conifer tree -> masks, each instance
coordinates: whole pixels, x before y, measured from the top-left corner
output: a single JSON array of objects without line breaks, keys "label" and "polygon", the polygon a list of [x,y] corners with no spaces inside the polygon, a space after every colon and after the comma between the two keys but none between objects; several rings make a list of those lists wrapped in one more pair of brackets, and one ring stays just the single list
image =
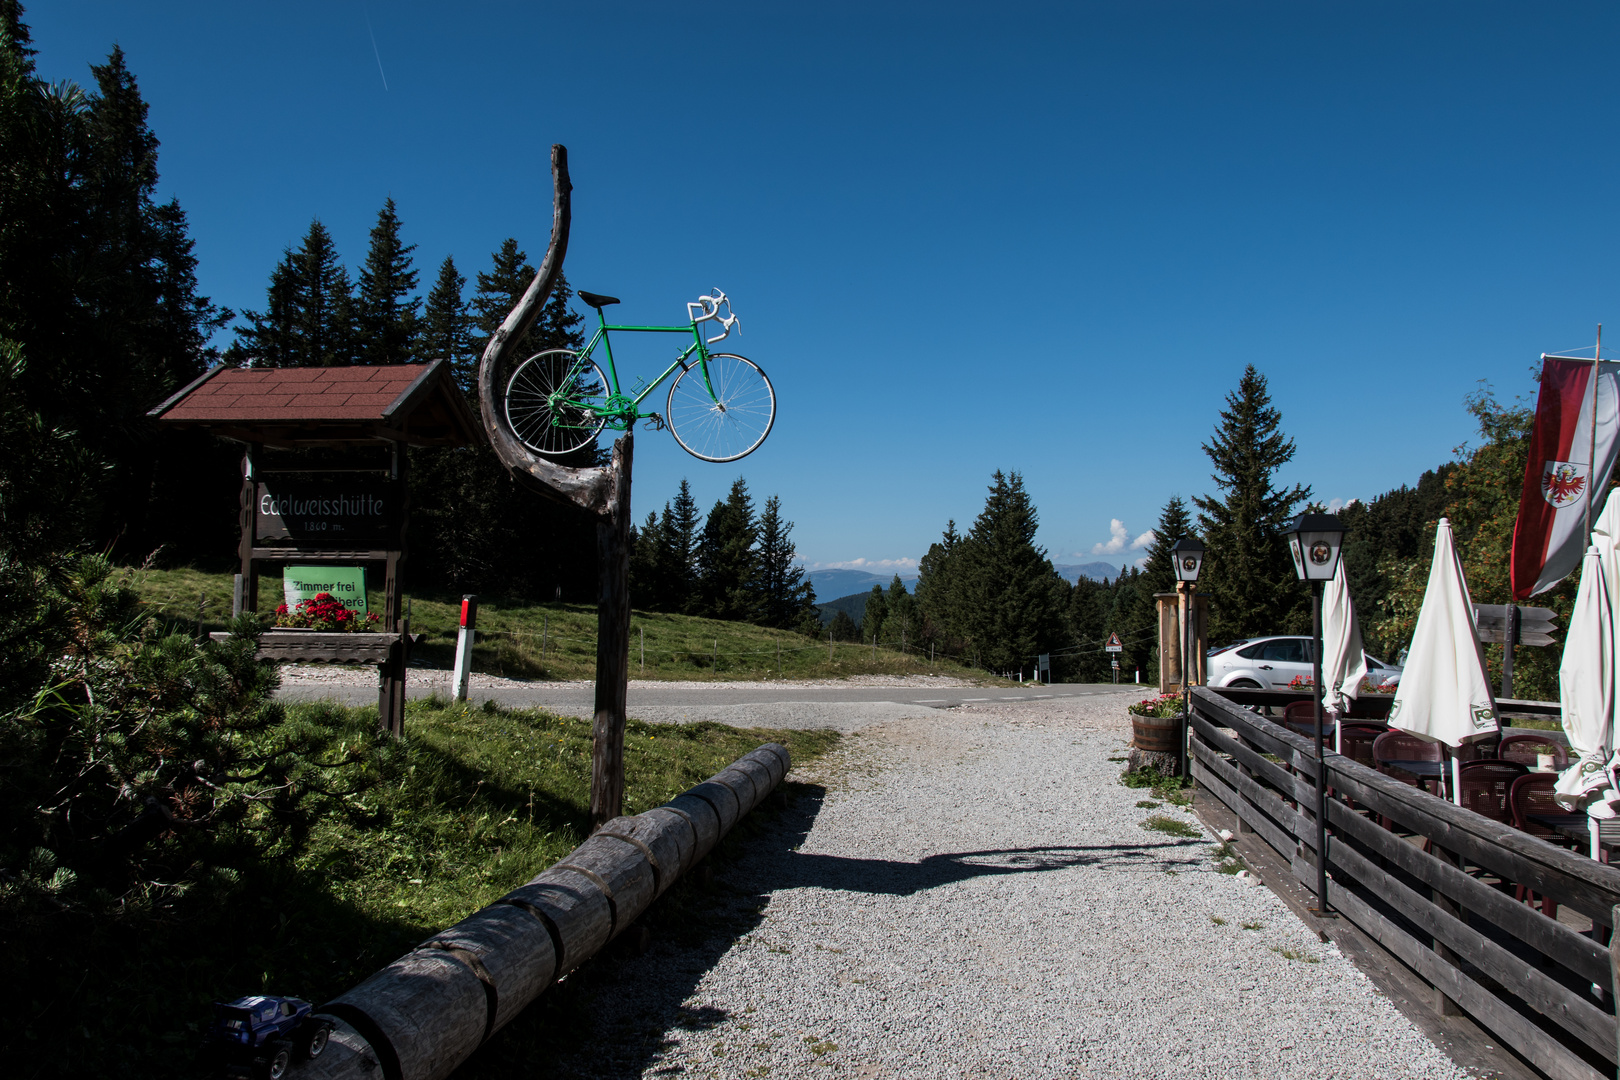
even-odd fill
[{"label": "conifer tree", "polygon": [[1280,412],[1271,405],[1266,379],[1250,364],[1230,395],[1213,438],[1203,446],[1214,466],[1213,478],[1221,494],[1195,498],[1207,554],[1200,585],[1210,594],[1211,642],[1301,630],[1300,620],[1309,618],[1306,587],[1298,581],[1281,534],[1297,508],[1311,496],[1309,486],[1274,487],[1273,474],[1294,457],[1295,444],[1280,431]]},{"label": "conifer tree", "polygon": [[343,366],[354,362],[355,330],[354,298],[347,269],[342,266],[330,234],[317,217],[312,223],[295,258],[297,273],[295,284],[296,307],[293,316],[297,363],[306,366]]},{"label": "conifer tree", "polygon": [[760,621],[762,625],[784,629],[819,626],[813,586],[805,580],[803,567],[797,564],[796,548],[790,536],[794,523],[783,521],[780,510],[780,496],[768,497],[758,525],[758,581],[760,592]]},{"label": "conifer tree", "polygon": [[1118,629],[1123,639],[1129,634],[1132,641],[1141,640],[1143,649],[1131,656],[1144,671],[1144,677],[1156,683],[1158,676],[1157,634],[1158,630],[1158,606],[1156,594],[1175,591],[1177,579],[1171,550],[1176,542],[1191,534],[1191,521],[1184,501],[1177,495],[1172,495],[1163,509],[1138,580],[1131,588],[1136,601],[1134,609],[1124,613]]},{"label": "conifer tree", "polygon": [[705,522],[697,557],[699,614],[712,618],[752,622],[759,616],[758,591],[757,523],[745,480],[740,476],[732,485],[727,498],[716,503]]},{"label": "conifer tree", "polygon": [[696,553],[699,537],[699,512],[687,478],[682,478],[673,504],[666,503],[662,521],[661,546],[658,559],[658,576],[662,584],[664,609],[674,613],[692,614],[698,610]]},{"label": "conifer tree", "polygon": [[419,274],[413,269],[411,254],[417,245],[404,245],[400,235],[400,224],[394,200],[388,197],[370,234],[370,244],[366,260],[358,275],[358,289],[354,309],[358,340],[355,352],[357,362],[371,364],[400,364],[416,359],[414,348],[422,300],[411,295],[417,288]]},{"label": "conifer tree", "polygon": [[1068,584],[1056,573],[1044,550],[1033,544],[1039,517],[1018,473],[995,472],[986,505],[956,555],[962,565],[957,569],[955,615],[981,663],[993,670],[1017,670],[1030,666],[1038,653],[1059,651],[1069,643],[1065,616]]},{"label": "conifer tree", "polygon": [[263,313],[245,309],[242,314],[248,325],[235,328],[236,341],[226,352],[227,361],[237,366],[252,366],[277,368],[297,365],[299,354],[295,322],[298,302],[297,287],[299,273],[297,260],[291,249],[285,249],[282,260],[272,272],[267,292],[266,307]]},{"label": "conifer tree", "polygon": [[882,632],[884,640],[905,645],[908,650],[917,645],[918,622],[915,598],[907,590],[900,576],[896,574],[889,585],[886,598],[886,613]]},{"label": "conifer tree", "polygon": [[629,565],[629,584],[632,607],[652,611],[667,611],[664,601],[662,584],[657,575],[658,553],[663,544],[662,529],[657,512],[650,512],[642,526],[631,529]]},{"label": "conifer tree", "polygon": [[841,609],[835,612],[828,625],[828,632],[832,640],[836,642],[853,642],[859,640],[859,628],[848,612]]},{"label": "conifer tree", "polygon": [[426,300],[421,319],[417,349],[421,360],[446,359],[451,365],[457,383],[469,397],[476,393],[478,355],[475,351],[472,339],[473,322],[464,293],[466,280],[458,271],[452,258],[447,256],[441,265],[435,283]]},{"label": "conifer tree", "polygon": [[940,540],[932,545],[919,563],[919,575],[915,596],[920,623],[917,641],[952,654],[960,654],[963,638],[956,610],[958,556],[961,540],[952,518]]},{"label": "conifer tree", "polygon": [[883,641],[884,626],[888,613],[887,598],[881,585],[874,585],[869,593],[864,607],[860,628],[861,640],[868,642],[875,640]]}]

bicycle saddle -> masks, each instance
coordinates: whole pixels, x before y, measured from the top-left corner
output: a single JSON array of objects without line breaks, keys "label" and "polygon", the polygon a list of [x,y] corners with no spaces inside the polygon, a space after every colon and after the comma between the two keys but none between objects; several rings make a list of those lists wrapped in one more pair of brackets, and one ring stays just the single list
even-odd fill
[{"label": "bicycle saddle", "polygon": [[583,290],[577,290],[577,295],[588,305],[599,310],[603,307],[620,303],[619,298],[596,294]]}]

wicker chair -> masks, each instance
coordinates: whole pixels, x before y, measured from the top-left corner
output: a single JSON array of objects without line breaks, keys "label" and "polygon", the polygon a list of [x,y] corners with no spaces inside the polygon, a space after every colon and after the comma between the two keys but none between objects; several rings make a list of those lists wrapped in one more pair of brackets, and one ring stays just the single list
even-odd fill
[{"label": "wicker chair", "polygon": [[1509,793],[1513,782],[1527,775],[1528,770],[1523,764],[1499,759],[1486,759],[1460,763],[1460,803],[1464,808],[1505,824],[1515,824],[1508,800]]},{"label": "wicker chair", "polygon": [[1564,746],[1543,736],[1534,734],[1509,734],[1502,737],[1497,755],[1505,760],[1518,762],[1532,768],[1536,767],[1538,750],[1542,747],[1549,747],[1555,760],[1555,767],[1561,771],[1568,767],[1568,752]]},{"label": "wicker chair", "polygon": [[[1554,814],[1566,812],[1553,798],[1557,775],[1531,773],[1515,779],[1510,786],[1508,800],[1514,826],[1522,831],[1561,846],[1572,847],[1576,843],[1549,826],[1528,819],[1530,814]],[[1539,902],[1543,914],[1553,918],[1557,918],[1558,904],[1547,896],[1537,894],[1522,884],[1515,884],[1515,898],[1533,905]]]}]

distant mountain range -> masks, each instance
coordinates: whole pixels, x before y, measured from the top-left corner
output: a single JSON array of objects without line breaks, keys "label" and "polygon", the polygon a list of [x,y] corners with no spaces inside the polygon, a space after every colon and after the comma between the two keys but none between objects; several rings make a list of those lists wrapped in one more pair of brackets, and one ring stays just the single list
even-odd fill
[{"label": "distant mountain range", "polygon": [[1100,561],[1081,564],[1055,564],[1054,568],[1061,577],[1073,584],[1082,576],[1099,581],[1106,579],[1111,581],[1116,579],[1121,575],[1122,569],[1129,563],[1115,564]]},{"label": "distant mountain range", "polygon": [[[874,584],[887,589],[893,580],[894,574],[881,575],[863,571],[847,569],[824,569],[810,571],[805,575],[813,584],[818,600],[825,597],[843,597],[858,592],[869,593]],[[917,573],[903,573],[899,576],[907,589],[911,591],[917,580]]]}]

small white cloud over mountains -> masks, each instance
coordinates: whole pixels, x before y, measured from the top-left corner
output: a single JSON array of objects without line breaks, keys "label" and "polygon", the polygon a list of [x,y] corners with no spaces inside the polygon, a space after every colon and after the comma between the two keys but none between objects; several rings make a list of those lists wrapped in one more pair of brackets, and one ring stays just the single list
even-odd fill
[{"label": "small white cloud over mountains", "polygon": [[872,559],[858,558],[853,560],[810,563],[809,568],[813,570],[838,569],[859,570],[873,573],[882,572],[893,572],[904,573],[915,571],[918,565],[918,560],[910,558],[886,559]]},{"label": "small white cloud over mountains", "polygon": [[1359,500],[1353,497],[1348,499],[1335,498],[1329,501],[1327,505],[1327,509],[1329,513],[1336,514],[1342,510],[1352,505],[1356,504]]},{"label": "small white cloud over mountains", "polygon": [[1128,548],[1135,550],[1144,548],[1154,541],[1155,535],[1151,529],[1131,540],[1127,528],[1121,519],[1110,519],[1110,541],[1095,544],[1089,554],[1096,556],[1117,555]]}]

